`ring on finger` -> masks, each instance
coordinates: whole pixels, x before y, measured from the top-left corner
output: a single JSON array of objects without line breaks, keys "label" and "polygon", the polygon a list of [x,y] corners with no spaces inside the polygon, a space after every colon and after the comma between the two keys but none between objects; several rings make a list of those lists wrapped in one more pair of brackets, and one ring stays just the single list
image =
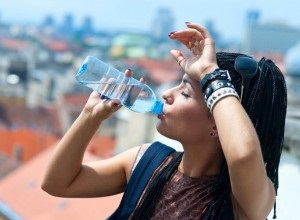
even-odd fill
[{"label": "ring on finger", "polygon": [[196,40],[194,43],[194,47],[196,47],[200,45],[200,40]]},{"label": "ring on finger", "polygon": [[181,56],[177,61],[180,66],[181,64],[181,63],[185,58]]}]

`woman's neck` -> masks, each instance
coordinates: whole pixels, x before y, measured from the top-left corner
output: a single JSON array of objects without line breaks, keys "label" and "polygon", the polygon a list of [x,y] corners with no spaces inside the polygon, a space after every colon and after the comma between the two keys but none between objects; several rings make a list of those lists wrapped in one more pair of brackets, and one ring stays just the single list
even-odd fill
[{"label": "woman's neck", "polygon": [[179,165],[178,169],[183,173],[188,176],[193,177],[210,176],[219,174],[222,162],[224,160],[224,156],[220,145],[216,144],[211,146],[207,145],[205,146],[187,146],[183,145],[184,152],[181,163]]}]

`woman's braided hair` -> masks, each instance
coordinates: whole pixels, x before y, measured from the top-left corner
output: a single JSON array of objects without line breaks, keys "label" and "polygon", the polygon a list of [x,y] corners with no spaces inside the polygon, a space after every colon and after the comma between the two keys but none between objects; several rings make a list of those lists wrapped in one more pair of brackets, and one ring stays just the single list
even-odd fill
[{"label": "woman's braided hair", "polygon": [[[247,89],[247,93],[243,93],[242,104],[249,116],[255,128],[259,138],[263,157],[267,174],[273,183],[277,194],[278,186],[279,188],[278,175],[279,164],[283,146],[285,123],[287,104],[287,94],[285,80],[283,75],[278,67],[270,59],[262,58],[258,63],[258,72],[251,81]],[[214,191],[214,198],[210,206],[207,219],[216,219],[215,216],[225,212],[223,212],[224,207],[230,207],[229,203],[231,190],[229,176],[227,166],[223,166],[220,174],[218,183],[210,189]],[[236,58],[245,55],[239,53],[217,52],[217,58],[218,66],[229,71],[233,84],[238,93],[241,94],[242,80],[241,76],[234,67]],[[274,214],[273,218],[276,218],[276,202],[274,205]],[[220,185],[224,186],[222,190],[217,190]]]},{"label": "woman's braided hair", "polygon": [[173,158],[170,163],[163,168],[162,169],[154,178],[152,182],[150,182],[150,184],[146,189],[144,196],[143,196],[141,201],[132,216],[132,219],[140,219],[147,220],[151,218],[152,212],[155,207],[156,202],[159,198],[163,189],[163,187],[168,180],[176,169],[181,161],[182,155],[182,153],[177,152],[171,156],[173,157]]},{"label": "woman's braided hair", "polygon": [[[257,132],[261,145],[262,152],[268,177],[270,178],[274,185],[277,195],[278,183],[278,169],[283,145],[285,121],[287,104],[287,99],[286,86],[284,77],[278,67],[269,59],[262,58],[258,63],[259,67],[257,71],[259,71],[251,81],[247,89],[247,93],[243,93],[242,104],[249,116]],[[221,220],[233,219],[233,215],[231,201],[231,188],[227,164],[224,159],[222,168],[217,182],[207,190],[214,196],[207,211],[206,219],[210,220],[223,219]],[[157,174],[153,181],[147,189],[139,205],[133,214],[132,219],[150,219],[151,214],[164,186],[180,162],[181,157],[177,157],[164,168],[161,172]],[[234,67],[235,61],[238,56],[245,55],[239,53],[217,52],[217,61],[220,68],[228,70],[231,76],[232,82],[240,96],[241,93],[242,77]],[[274,218],[276,218],[276,204],[274,204]]]}]

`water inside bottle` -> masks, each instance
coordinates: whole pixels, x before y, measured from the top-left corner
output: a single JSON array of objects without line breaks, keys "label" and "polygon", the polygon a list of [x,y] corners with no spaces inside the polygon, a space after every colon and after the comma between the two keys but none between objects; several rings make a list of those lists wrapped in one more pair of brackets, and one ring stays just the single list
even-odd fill
[{"label": "water inside bottle", "polygon": [[143,90],[141,85],[135,84],[137,85],[125,84],[116,84],[114,79],[107,80],[103,79],[105,80],[101,80],[98,82],[89,82],[81,81],[81,83],[95,90],[100,94],[108,98],[113,99],[118,99],[124,105],[129,107],[133,105],[134,104],[139,104],[134,102],[138,99],[140,99],[140,103],[141,105],[145,105],[150,95],[146,90]]},{"label": "water inside bottle", "polygon": [[110,71],[110,69],[104,74],[99,78],[98,72],[92,70],[94,69],[89,70],[89,74],[86,78],[84,75],[88,67],[87,63],[84,63],[78,72],[76,76],[77,81],[92,89],[96,91],[104,97],[108,99],[118,99],[121,103],[121,104],[135,112],[151,112],[155,114],[162,114],[163,105],[162,102],[156,100],[156,96],[150,87],[130,77],[127,77],[115,71]]}]

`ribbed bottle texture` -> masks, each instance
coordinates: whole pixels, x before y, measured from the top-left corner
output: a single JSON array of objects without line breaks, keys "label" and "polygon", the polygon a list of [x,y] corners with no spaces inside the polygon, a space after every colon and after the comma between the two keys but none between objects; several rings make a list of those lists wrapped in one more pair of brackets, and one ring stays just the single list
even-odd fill
[{"label": "ribbed bottle texture", "polygon": [[163,103],[157,100],[156,95],[150,87],[131,77],[126,77],[125,74],[107,64],[93,56],[87,56],[76,75],[76,80],[80,83],[96,91],[103,96],[109,99],[116,99],[120,100],[121,104],[133,111],[142,113],[145,112],[151,112],[158,115],[163,113]]}]

